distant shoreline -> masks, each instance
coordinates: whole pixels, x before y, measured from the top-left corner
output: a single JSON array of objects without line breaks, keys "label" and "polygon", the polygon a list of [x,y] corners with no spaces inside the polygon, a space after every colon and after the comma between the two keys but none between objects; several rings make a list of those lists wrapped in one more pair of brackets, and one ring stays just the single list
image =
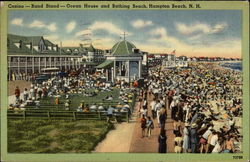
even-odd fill
[{"label": "distant shoreline", "polygon": [[221,63],[236,63],[241,62],[243,61],[218,61]]},{"label": "distant shoreline", "polygon": [[[241,67],[240,65],[236,68],[232,68],[235,67],[231,65],[233,64],[242,63],[242,61],[227,61],[229,62],[224,62],[217,64],[221,67],[227,69],[233,70],[238,72],[242,72],[243,69],[241,64]],[[229,66],[225,66],[225,64],[229,64]]]}]

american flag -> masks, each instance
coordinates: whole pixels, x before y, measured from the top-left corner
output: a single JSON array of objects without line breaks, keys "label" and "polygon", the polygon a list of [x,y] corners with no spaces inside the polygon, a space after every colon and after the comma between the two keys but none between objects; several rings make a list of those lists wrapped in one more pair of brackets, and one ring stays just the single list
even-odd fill
[{"label": "american flag", "polygon": [[170,53],[172,54],[176,54],[176,50],[174,50]]}]

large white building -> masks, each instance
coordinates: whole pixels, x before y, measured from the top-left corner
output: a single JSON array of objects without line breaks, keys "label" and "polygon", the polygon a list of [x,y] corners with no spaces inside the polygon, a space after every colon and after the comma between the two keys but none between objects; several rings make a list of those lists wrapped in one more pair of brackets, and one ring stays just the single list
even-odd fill
[{"label": "large white building", "polygon": [[165,68],[169,68],[184,67],[188,67],[188,58],[185,56],[176,57],[176,55],[174,54],[167,54],[167,58],[166,56],[164,60],[162,63],[162,64]]},{"label": "large white building", "polygon": [[80,68],[81,64],[81,58],[82,56],[73,52],[66,52],[61,48],[57,45],[49,41],[44,39],[43,36],[22,36],[18,35],[8,34],[7,41],[7,51],[8,75],[8,79],[11,80],[12,76],[18,74],[23,74],[28,75],[41,72],[41,68],[48,68],[55,67],[60,69],[64,71],[76,68]]}]

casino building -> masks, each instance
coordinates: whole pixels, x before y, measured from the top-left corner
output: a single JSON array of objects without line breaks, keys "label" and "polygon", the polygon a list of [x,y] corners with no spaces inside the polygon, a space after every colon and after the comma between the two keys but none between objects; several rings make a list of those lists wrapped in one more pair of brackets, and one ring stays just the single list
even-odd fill
[{"label": "casino building", "polygon": [[56,67],[63,71],[71,70],[73,69],[77,69],[81,67],[93,67],[99,64],[105,60],[103,53],[103,51],[98,49],[94,48],[92,44],[88,47],[81,47],[83,46],[75,47],[60,47],[56,44],[52,43],[51,41],[47,40],[42,36],[22,36],[18,35],[8,34],[7,39],[7,44],[8,78],[9,80],[13,80],[13,74],[15,75],[19,74],[26,75],[30,75],[36,73],[40,73],[42,68],[52,68]]}]

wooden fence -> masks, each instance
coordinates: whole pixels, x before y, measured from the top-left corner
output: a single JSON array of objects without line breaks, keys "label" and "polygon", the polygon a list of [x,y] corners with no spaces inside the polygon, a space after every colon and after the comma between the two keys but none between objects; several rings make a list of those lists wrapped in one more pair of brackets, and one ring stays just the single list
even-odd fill
[{"label": "wooden fence", "polygon": [[[8,119],[50,119],[63,119],[68,120],[66,119],[73,120],[106,120],[107,112],[87,112],[67,111],[55,111],[35,110],[18,110],[20,111],[12,110],[8,110],[7,115],[8,115]],[[113,115],[117,120],[118,121],[125,121],[129,122],[129,112],[114,112]]]},{"label": "wooden fence", "polygon": [[[66,119],[73,120],[106,120],[107,113],[106,111],[86,112],[78,112],[75,110],[68,110],[70,111],[65,110],[65,108],[64,104],[54,105],[49,104],[49,102],[45,103],[38,108],[35,107],[37,106],[28,106],[24,107],[27,109],[23,110],[8,110],[7,113],[8,119],[59,119],[63,119],[68,120]],[[115,112],[113,113],[115,118],[119,121],[125,121],[129,122],[130,115],[134,110],[135,103],[136,101],[136,97],[137,95],[135,94],[132,99],[132,102],[129,103],[130,108],[130,112]],[[107,109],[110,106],[115,106],[119,103],[118,102],[113,100],[111,101],[106,101],[102,102],[102,106]],[[95,105],[100,105],[100,102]]]}]

